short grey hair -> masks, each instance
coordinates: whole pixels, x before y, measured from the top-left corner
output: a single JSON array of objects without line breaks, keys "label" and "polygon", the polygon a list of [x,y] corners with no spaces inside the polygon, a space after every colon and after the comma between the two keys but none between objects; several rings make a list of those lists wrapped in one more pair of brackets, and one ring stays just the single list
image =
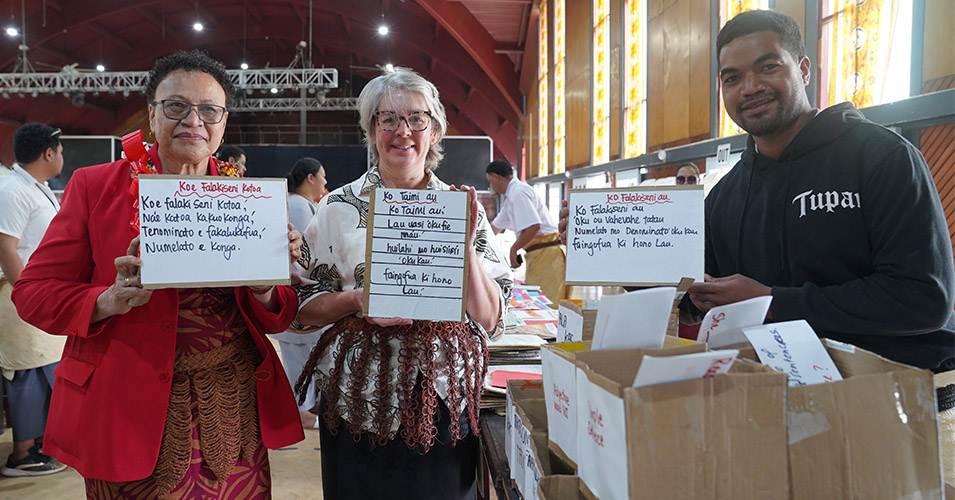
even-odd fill
[{"label": "short grey hair", "polygon": [[372,137],[375,132],[375,116],[381,99],[389,93],[395,91],[405,91],[416,92],[424,98],[431,116],[432,126],[436,132],[436,142],[431,144],[425,160],[425,169],[432,171],[436,169],[444,155],[441,142],[447,131],[447,121],[445,109],[440,100],[437,88],[429,81],[413,70],[401,67],[395,67],[394,71],[386,72],[370,81],[361,92],[357,104],[360,117],[360,125],[364,134],[363,141],[368,147],[372,157],[372,163],[377,165],[380,159]]}]

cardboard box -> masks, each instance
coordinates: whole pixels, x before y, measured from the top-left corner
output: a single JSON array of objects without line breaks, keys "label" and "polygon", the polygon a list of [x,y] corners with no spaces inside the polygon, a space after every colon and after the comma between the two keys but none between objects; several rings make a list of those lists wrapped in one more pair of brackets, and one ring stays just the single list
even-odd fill
[{"label": "cardboard box", "polygon": [[595,498],[578,476],[568,475],[554,475],[542,477],[538,487],[537,494],[539,500],[587,500]]},{"label": "cardboard box", "polygon": [[[576,470],[577,466],[577,433],[576,354],[590,350],[591,342],[570,342],[544,345],[541,350],[544,392],[544,397],[547,403],[549,449],[563,461],[569,464]],[[666,335],[663,347],[673,347],[693,342]],[[703,349],[702,343],[698,349]]]},{"label": "cardboard box", "polygon": [[511,468],[513,480],[518,491],[527,499],[530,493],[536,495],[537,483],[543,472],[534,455],[534,440],[546,441],[547,431],[545,401],[541,398],[534,398],[515,402],[515,413],[517,417],[515,424],[515,456]]},{"label": "cardboard box", "polygon": [[787,380],[785,375],[750,361],[739,359],[728,373],[707,378],[641,388],[631,387],[643,355],[666,356],[704,351],[705,346],[695,344],[661,349],[590,351],[577,353],[577,435],[578,473],[582,480],[597,497],[604,500],[631,499],[783,499],[789,496],[786,438],[785,403]]},{"label": "cardboard box", "polygon": [[[833,383],[790,387],[788,400],[788,446],[793,500],[828,499],[913,499],[942,498],[942,479],[936,403],[933,377],[930,372],[891,361],[868,351],[846,344],[826,340],[824,344],[844,379]],[[752,347],[741,351],[740,356],[757,359]]]},{"label": "cardboard box", "polygon": [[576,417],[576,356],[578,352],[589,350],[590,342],[572,342],[544,345],[541,350],[544,391],[548,421],[548,429],[549,449],[563,460],[576,469]]},{"label": "cardboard box", "polygon": [[[517,411],[517,405],[523,405],[528,401],[539,400],[543,405],[543,387],[540,381],[510,380],[506,385],[505,436],[505,454],[508,463],[510,479],[515,481],[519,479],[523,483],[525,455],[522,441],[529,432],[523,428],[522,421]],[[540,424],[543,428],[547,424]]]}]

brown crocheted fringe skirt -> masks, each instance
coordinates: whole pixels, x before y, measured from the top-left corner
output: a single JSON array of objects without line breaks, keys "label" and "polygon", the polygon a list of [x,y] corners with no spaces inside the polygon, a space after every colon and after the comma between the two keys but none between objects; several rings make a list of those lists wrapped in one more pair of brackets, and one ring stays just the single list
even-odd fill
[{"label": "brown crocheted fringe skirt", "polygon": [[[345,422],[349,433],[357,437],[369,432],[380,446],[395,438],[399,428],[407,447],[426,453],[435,441],[439,400],[443,400],[454,415],[460,414],[462,408],[474,433],[479,429],[480,396],[487,363],[486,339],[473,332],[467,324],[458,322],[414,321],[412,325],[385,327],[372,324],[361,318],[350,316],[340,320],[324,332],[311,354],[295,387],[296,392],[302,399],[314,373],[318,378],[326,408],[322,415],[329,432],[337,434],[339,422]],[[327,377],[316,370],[318,362],[336,339],[331,370]],[[458,425],[451,425],[450,436],[455,442],[463,438]],[[438,385],[447,380],[447,397],[442,398],[438,393]]]},{"label": "brown crocheted fringe skirt", "polygon": [[[237,497],[225,495],[220,498],[267,498],[270,490],[267,452],[262,444],[258,420],[254,371],[260,360],[260,355],[248,335],[242,335],[224,346],[200,353],[177,356],[169,403],[158,461],[152,476],[143,480],[117,483],[87,479],[87,498],[162,498],[170,492],[188,489],[172,498],[192,498],[201,492],[209,495],[209,489],[229,485],[230,489],[247,493]],[[236,481],[247,482],[242,486],[237,486]],[[203,471],[193,471],[200,465]]]}]

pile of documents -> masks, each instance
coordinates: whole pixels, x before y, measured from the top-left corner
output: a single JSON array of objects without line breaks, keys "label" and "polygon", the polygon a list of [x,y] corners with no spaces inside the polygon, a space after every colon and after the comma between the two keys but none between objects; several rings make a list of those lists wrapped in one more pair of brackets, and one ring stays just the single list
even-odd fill
[{"label": "pile of documents", "polygon": [[490,408],[503,412],[505,405],[505,389],[507,380],[522,379],[540,379],[542,371],[540,346],[556,336],[558,315],[556,310],[551,307],[551,301],[539,291],[539,287],[518,285],[514,289],[505,320],[505,334],[494,341],[488,343],[489,357],[489,367],[484,386],[484,393],[481,404],[482,408]]}]

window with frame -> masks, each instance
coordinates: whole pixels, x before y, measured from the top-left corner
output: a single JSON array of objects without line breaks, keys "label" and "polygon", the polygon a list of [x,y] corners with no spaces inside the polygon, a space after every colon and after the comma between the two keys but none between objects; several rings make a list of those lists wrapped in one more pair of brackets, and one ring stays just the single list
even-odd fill
[{"label": "window with frame", "polygon": [[592,166],[607,163],[609,159],[610,140],[609,131],[610,90],[609,82],[610,70],[609,66],[610,44],[610,11],[609,0],[593,0],[593,70],[592,97],[593,101],[592,124]]},{"label": "window with frame", "polygon": [[[719,14],[720,30],[730,20],[737,15],[746,11],[762,9],[767,9],[768,5],[767,0],[719,0]],[[718,92],[719,98],[719,137],[726,137],[745,133],[729,116],[725,109],[722,92]]]},{"label": "window with frame", "polygon": [[549,100],[547,81],[548,77],[548,50],[547,5],[546,0],[542,0],[540,5],[539,26],[539,48],[538,71],[538,135],[539,139],[538,154],[538,176],[547,176],[549,171],[549,157],[548,150],[549,142],[548,117]]},{"label": "window with frame", "polygon": [[821,0],[820,5],[818,102],[822,108],[850,100],[857,108],[904,99],[911,95],[910,85],[913,0]]},{"label": "window with frame", "polygon": [[645,27],[646,17],[646,0],[625,0],[625,45],[626,53],[625,86],[624,131],[625,143],[624,158],[631,158],[643,154],[646,150],[646,31]]}]

